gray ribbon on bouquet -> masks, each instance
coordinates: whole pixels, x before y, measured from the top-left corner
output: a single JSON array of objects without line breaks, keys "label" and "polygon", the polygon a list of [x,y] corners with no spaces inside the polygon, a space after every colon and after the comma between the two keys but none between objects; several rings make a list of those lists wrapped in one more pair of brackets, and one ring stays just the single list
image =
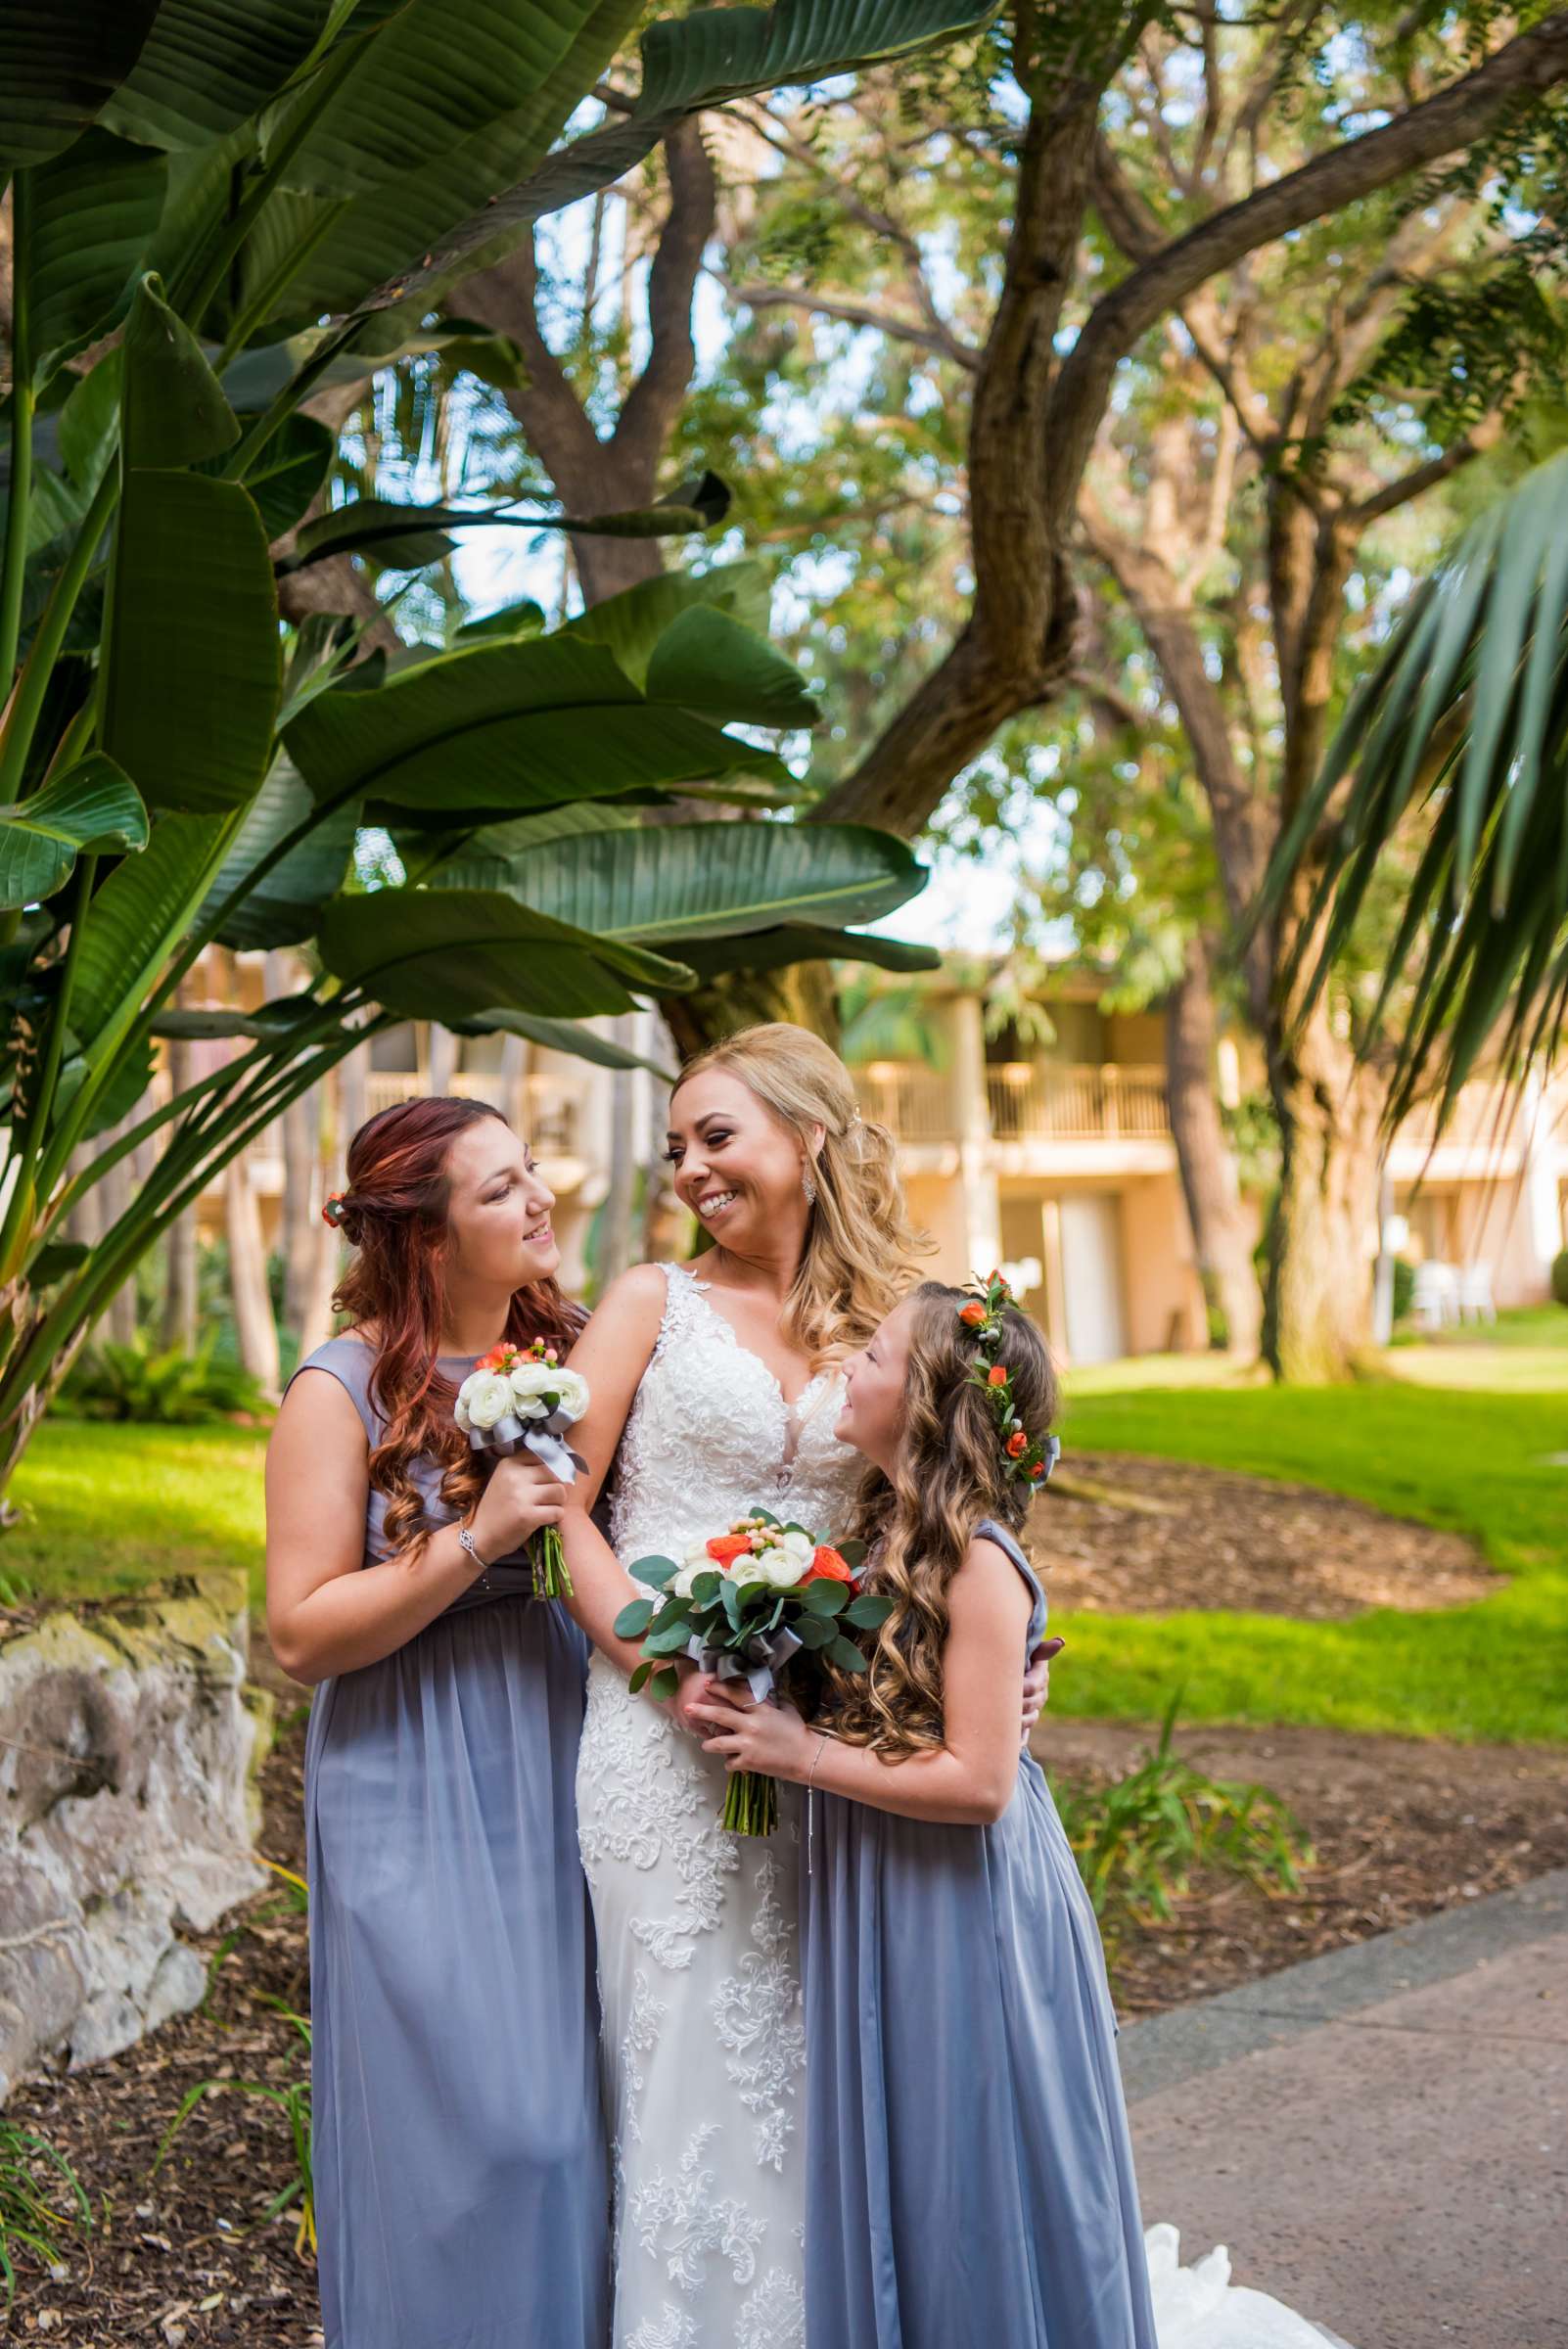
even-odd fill
[{"label": "gray ribbon on bouquet", "polygon": [[558,1411],[541,1420],[525,1420],[509,1410],[487,1430],[469,1428],[470,1445],[475,1451],[493,1450],[506,1457],[520,1449],[529,1449],[559,1481],[570,1486],[578,1473],[586,1473],[586,1463],[565,1441],[566,1431],[574,1422]]},{"label": "gray ribbon on bouquet", "polygon": [[755,1633],[748,1640],[743,1654],[708,1646],[694,1634],[684,1652],[706,1673],[721,1681],[745,1681],[755,1703],[762,1703],[772,1692],[785,1663],[805,1645],[794,1632],[783,1626],[775,1631]]}]

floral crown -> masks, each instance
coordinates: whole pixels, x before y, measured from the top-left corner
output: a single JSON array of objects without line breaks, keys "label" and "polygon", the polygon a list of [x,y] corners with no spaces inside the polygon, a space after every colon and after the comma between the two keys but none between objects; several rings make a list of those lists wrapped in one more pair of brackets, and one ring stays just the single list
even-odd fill
[{"label": "floral crown", "polygon": [[1060,1441],[1054,1434],[1032,1438],[1017,1417],[1012,1393],[1011,1373],[996,1360],[1007,1311],[1019,1310],[1011,1288],[998,1269],[992,1270],[979,1295],[968,1297],[957,1310],[960,1321],[975,1334],[978,1350],[970,1380],[984,1392],[995,1418],[1009,1474],[1038,1488],[1047,1481],[1060,1455]]}]

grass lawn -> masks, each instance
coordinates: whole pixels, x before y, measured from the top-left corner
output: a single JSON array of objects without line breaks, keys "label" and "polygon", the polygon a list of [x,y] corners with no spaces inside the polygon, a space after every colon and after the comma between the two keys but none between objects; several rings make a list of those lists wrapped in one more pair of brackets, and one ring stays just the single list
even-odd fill
[{"label": "grass lawn", "polygon": [[0,1603],[54,1597],[101,1597],[138,1589],[166,1575],[238,1566],[248,1572],[254,1604],[263,1599],[263,1464],[266,1431],[226,1426],[171,1428],[52,1419],[39,1428],[15,1478],[13,1496],[24,1522],[0,1536]]},{"label": "grass lawn", "polygon": [[[1399,1514],[1468,1534],[1510,1584],[1475,1606],[1421,1616],[1380,1609],[1347,1622],[1307,1624],[1270,1616],[1190,1612],[1160,1617],[1079,1614],[1055,1622],[1070,1643],[1051,1694],[1061,1711],[1130,1718],[1153,1714],[1180,1682],[1186,1719],[1324,1724],[1352,1729],[1500,1740],[1568,1740],[1568,1374],[1549,1392],[1486,1392],[1435,1380],[1444,1369],[1506,1348],[1494,1343],[1398,1348],[1385,1358],[1386,1378],[1338,1389],[1282,1389],[1220,1376],[1157,1385],[1154,1363],[1122,1364],[1070,1379],[1064,1445],[1177,1458],[1327,1488]],[[1415,1383],[1406,1372],[1416,1359],[1434,1383]],[[1547,1357],[1568,1373],[1568,1347]]]}]

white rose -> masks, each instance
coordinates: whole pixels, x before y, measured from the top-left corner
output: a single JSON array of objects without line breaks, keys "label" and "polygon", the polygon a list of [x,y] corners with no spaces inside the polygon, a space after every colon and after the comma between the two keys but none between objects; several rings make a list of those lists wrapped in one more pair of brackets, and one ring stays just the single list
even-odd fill
[{"label": "white rose", "polygon": [[[688,1558],[665,1586],[666,1593],[681,1597],[691,1597],[697,1574],[704,1569],[692,1558]],[[705,1560],[706,1565],[712,1565],[712,1560]]]},{"label": "white rose", "polygon": [[515,1406],[510,1379],[498,1372],[476,1371],[463,1383],[458,1400],[465,1406],[472,1425],[483,1431],[488,1431]]},{"label": "white rose", "polygon": [[588,1384],[579,1374],[568,1368],[556,1368],[553,1374],[560,1400],[559,1407],[565,1418],[575,1422],[583,1417],[587,1410],[590,1398]]},{"label": "white rose", "polygon": [[562,1374],[558,1368],[542,1362],[529,1360],[514,1366],[509,1375],[509,1386],[519,1417],[528,1420],[539,1420],[549,1416],[551,1406],[543,1398],[557,1391]]},{"label": "white rose", "polygon": [[774,1588],[788,1589],[801,1582],[809,1570],[814,1554],[814,1545],[806,1535],[795,1531],[783,1532],[762,1555],[767,1569],[764,1579]]},{"label": "white rose", "polygon": [[470,1430],[471,1422],[462,1391],[460,1391],[454,1406],[454,1418],[460,1430],[467,1434]]}]

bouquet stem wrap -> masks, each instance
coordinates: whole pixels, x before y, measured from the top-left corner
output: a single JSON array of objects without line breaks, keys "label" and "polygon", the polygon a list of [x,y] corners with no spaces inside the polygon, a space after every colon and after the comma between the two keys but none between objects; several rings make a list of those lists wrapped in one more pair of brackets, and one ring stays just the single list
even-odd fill
[{"label": "bouquet stem wrap", "polygon": [[[803,1650],[804,1642],[786,1626],[773,1632],[753,1634],[741,1651],[710,1646],[694,1635],[685,1651],[703,1672],[722,1681],[743,1681],[757,1704],[768,1701],[776,1690],[780,1672],[791,1657]],[[737,1771],[729,1775],[721,1823],[727,1831],[750,1835],[765,1835],[774,1832],[778,1822],[777,1781],[763,1773]]]},{"label": "bouquet stem wrap", "polygon": [[[473,1450],[493,1450],[504,1456],[526,1448],[561,1482],[570,1486],[587,1465],[565,1442],[566,1429],[573,1423],[559,1411],[543,1421],[525,1421],[508,1412],[488,1430],[468,1429],[470,1443]],[[527,1550],[532,1571],[535,1597],[572,1597],[574,1593],[558,1528],[547,1525],[530,1538]]]}]

